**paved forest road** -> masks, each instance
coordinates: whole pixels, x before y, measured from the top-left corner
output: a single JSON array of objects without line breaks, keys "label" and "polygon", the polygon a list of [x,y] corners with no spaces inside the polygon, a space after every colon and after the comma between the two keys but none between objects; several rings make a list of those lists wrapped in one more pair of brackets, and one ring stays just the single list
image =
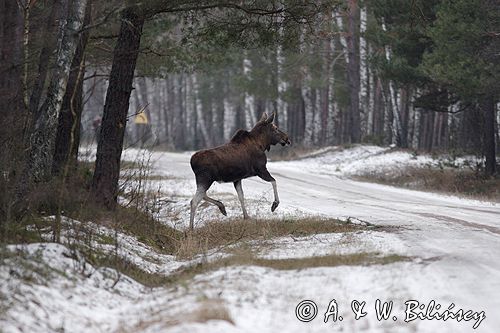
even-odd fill
[{"label": "paved forest road", "polygon": [[[342,179],[331,175],[318,174],[292,162],[268,163],[268,168],[277,181],[281,204],[296,207],[314,214],[321,214],[341,218],[356,218],[376,225],[397,226],[395,232],[405,245],[405,254],[417,258],[415,265],[420,265],[418,269],[409,271],[408,281],[404,284],[409,294],[426,303],[433,299],[448,304],[455,303],[458,308],[469,309],[476,311],[484,310],[487,318],[477,331],[484,332],[494,332],[500,325],[500,205],[440,195]],[[156,165],[158,169],[168,170],[180,177],[194,178],[189,166],[189,154],[166,153],[161,157]],[[243,181],[243,189],[247,198],[265,195],[269,198],[269,209],[272,202],[272,194],[271,185],[255,177]],[[233,192],[232,184],[216,184],[213,196],[217,197],[216,191]],[[471,324],[463,324],[457,327],[467,328],[470,332]],[[436,325],[437,332],[443,326]]]}]

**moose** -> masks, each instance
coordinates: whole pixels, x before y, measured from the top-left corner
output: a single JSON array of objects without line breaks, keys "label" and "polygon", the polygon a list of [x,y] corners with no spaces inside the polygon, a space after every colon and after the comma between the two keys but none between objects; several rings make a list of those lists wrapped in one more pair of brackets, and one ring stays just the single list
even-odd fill
[{"label": "moose", "polygon": [[269,151],[271,145],[281,144],[283,146],[291,144],[287,134],[279,129],[274,123],[275,113],[269,116],[265,112],[250,132],[240,129],[235,133],[230,142],[215,148],[198,151],[191,158],[190,163],[195,176],[197,188],[195,194],[190,203],[190,229],[193,229],[196,209],[200,202],[204,200],[217,206],[223,215],[227,215],[225,207],[223,203],[207,196],[206,192],[214,182],[233,182],[242,208],[244,220],[249,217],[246,211],[241,181],[246,178],[256,176],[272,184],[274,193],[274,201],[271,207],[273,213],[278,206],[279,200],[276,182],[269,172],[266,167],[267,159],[265,151]]}]

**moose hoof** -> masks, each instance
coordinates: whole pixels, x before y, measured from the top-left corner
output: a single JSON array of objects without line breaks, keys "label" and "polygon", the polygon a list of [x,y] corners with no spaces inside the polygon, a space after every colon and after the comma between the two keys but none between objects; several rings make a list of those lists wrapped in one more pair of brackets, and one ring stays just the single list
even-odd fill
[{"label": "moose hoof", "polygon": [[221,213],[225,216],[227,216],[227,214],[226,210],[224,206],[220,206],[219,208]]},{"label": "moose hoof", "polygon": [[275,211],[279,204],[279,203],[278,201],[274,201],[272,205],[271,210],[273,212]]}]

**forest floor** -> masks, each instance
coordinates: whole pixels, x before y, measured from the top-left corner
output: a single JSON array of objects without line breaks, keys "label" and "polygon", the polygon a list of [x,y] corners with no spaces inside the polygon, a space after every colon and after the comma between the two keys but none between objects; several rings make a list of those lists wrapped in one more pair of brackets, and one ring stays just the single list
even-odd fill
[{"label": "forest floor", "polygon": [[[271,213],[272,186],[256,178],[244,180],[243,185],[251,221],[241,221],[241,210],[232,184],[214,184],[208,194],[226,204],[228,216],[222,216],[215,206],[202,204],[197,213],[197,233],[180,241],[176,253],[163,253],[136,235],[119,232],[110,226],[84,223],[92,233],[83,239],[72,234],[83,223],[64,218],[62,245],[49,242],[8,246],[0,270],[0,332],[278,332],[332,332],[496,332],[499,325],[500,291],[500,203],[405,189],[350,179],[373,174],[390,174],[395,170],[439,165],[439,159],[371,146],[344,148],[328,148],[292,161],[269,162],[268,168],[277,181],[281,204],[275,213]],[[123,186],[130,193],[140,188],[151,195],[146,206],[165,225],[184,231],[189,221],[189,200],[195,189],[194,178],[189,166],[189,153],[152,153],[129,150],[123,155],[126,160],[135,161],[123,175]],[[441,305],[441,310],[473,310],[474,320],[416,320],[405,322],[405,301],[415,300],[426,306],[432,300]],[[137,267],[143,274],[142,278],[133,279],[114,269],[95,264],[72,246],[76,241],[99,251],[107,251]],[[295,308],[303,299],[317,303],[317,317],[309,322],[298,321]],[[376,299],[395,302],[389,320],[378,320],[375,311]],[[334,298],[342,320],[324,322],[324,314]],[[366,316],[357,320],[351,308],[353,299],[365,303]],[[136,166],[149,163],[153,166],[146,172],[136,170]],[[40,233],[49,240],[48,230],[40,229]],[[127,205],[131,199],[123,196],[122,203]],[[487,316],[481,322],[481,310]]]}]

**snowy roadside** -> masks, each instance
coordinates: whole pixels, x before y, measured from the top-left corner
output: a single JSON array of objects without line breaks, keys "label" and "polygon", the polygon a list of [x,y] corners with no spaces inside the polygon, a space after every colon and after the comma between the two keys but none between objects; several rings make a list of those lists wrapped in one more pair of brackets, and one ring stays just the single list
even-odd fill
[{"label": "snowy roadside", "polygon": [[[261,302],[256,295],[260,293],[267,298],[280,289],[284,292],[292,281],[298,280],[304,285],[301,292],[300,285],[294,286],[296,297],[307,292],[307,280],[317,274],[327,280],[322,282],[328,285],[329,275],[347,269],[341,266],[334,268],[314,268],[299,270],[279,270],[255,266],[229,266],[197,275],[181,283],[157,288],[148,288],[111,268],[95,267],[83,258],[79,253],[62,244],[48,243],[36,243],[25,245],[12,245],[7,247],[8,255],[0,269],[0,278],[3,282],[0,291],[3,309],[0,321],[3,332],[56,332],[61,330],[75,332],[135,332],[139,331],[154,332],[196,330],[201,332],[238,331],[254,332],[252,321],[239,311],[252,311],[246,301]],[[375,253],[380,256],[400,253],[402,245],[393,234],[376,231],[361,231],[351,234],[322,234],[300,237],[282,237],[250,244],[263,249],[257,256],[264,259],[311,258],[330,255],[345,255],[357,253]],[[189,260],[180,260],[168,255],[163,255],[132,237],[101,226],[87,225],[95,233],[91,246],[98,250],[113,252],[149,272],[168,276],[186,267],[195,265],[200,262],[213,261],[230,254],[215,250],[212,254],[205,254]],[[287,316],[281,300],[275,299],[272,308],[264,308],[249,314],[257,318],[270,315],[275,310]],[[64,228],[81,223],[70,219],[63,219],[63,230],[74,230]],[[62,243],[74,241],[74,236],[69,232],[63,232]],[[112,235],[116,236],[117,246],[99,240]],[[270,326],[266,330],[273,331],[280,326]],[[372,272],[371,265],[361,269]],[[296,301],[289,294],[288,301]]]},{"label": "snowy roadside", "polygon": [[[500,310],[500,303],[492,296],[500,287],[500,270],[496,258],[500,245],[497,233],[500,205],[391,188],[374,184],[363,184],[341,179],[359,172],[408,163],[431,163],[426,157],[403,156],[398,152],[387,153],[385,148],[362,146],[330,154],[321,154],[295,161],[270,163],[270,171],[276,174],[282,202],[276,213],[270,214],[272,190],[268,184],[258,181],[246,181],[243,186],[249,205],[248,210],[253,217],[271,218],[278,222],[311,215],[367,221],[378,225],[399,227],[390,232],[367,229],[353,232],[275,238],[245,245],[258,249],[257,257],[263,260],[307,260],[332,255],[372,254],[405,258],[391,262],[279,269],[259,264],[245,264],[217,267],[163,287],[149,288],[111,269],[94,267],[64,245],[47,243],[8,247],[10,253],[0,268],[0,332],[252,332],[329,332],[333,330],[351,332],[494,332],[500,323],[494,315]],[[181,229],[186,227],[189,219],[188,206],[195,185],[188,163],[190,154],[154,153],[148,156],[153,164],[148,187],[168,199],[159,214],[166,224]],[[168,276],[180,268],[230,255],[232,252],[216,251],[188,260],[161,254],[129,235],[116,234],[119,246],[96,242],[91,246],[116,253],[148,272]],[[487,317],[476,330],[471,329],[475,321],[416,320],[405,324],[405,302],[414,299],[426,304],[433,299],[447,309],[451,303],[464,310],[485,311]],[[212,193],[227,206],[228,217],[222,216],[214,205],[204,205],[198,210],[197,221],[217,220],[226,223],[242,215],[232,184],[213,184]],[[317,318],[309,322],[300,322],[294,313],[298,303],[305,299],[314,301],[318,308]],[[394,302],[393,313],[398,319],[378,320],[373,309],[377,299]],[[332,298],[337,301],[342,321],[323,323],[323,316]],[[365,301],[367,316],[356,321],[351,306],[351,300]],[[93,226],[97,234],[108,236],[116,232],[101,226]],[[142,152],[130,151],[124,156],[131,160]],[[446,219],[440,222],[434,216]],[[80,222],[65,220],[68,224]]]},{"label": "snowy roadside", "polygon": [[358,145],[348,148],[330,147],[319,149],[303,156],[297,160],[282,162],[274,162],[272,163],[280,168],[287,168],[294,169],[307,167],[321,174],[332,175],[340,177],[351,177],[355,176],[368,175],[372,173],[396,173],[411,167],[416,168],[446,166],[458,168],[466,167],[477,162],[477,158],[473,156],[456,157],[446,156],[433,157],[425,154],[418,154],[408,151],[385,147],[365,145]]}]

